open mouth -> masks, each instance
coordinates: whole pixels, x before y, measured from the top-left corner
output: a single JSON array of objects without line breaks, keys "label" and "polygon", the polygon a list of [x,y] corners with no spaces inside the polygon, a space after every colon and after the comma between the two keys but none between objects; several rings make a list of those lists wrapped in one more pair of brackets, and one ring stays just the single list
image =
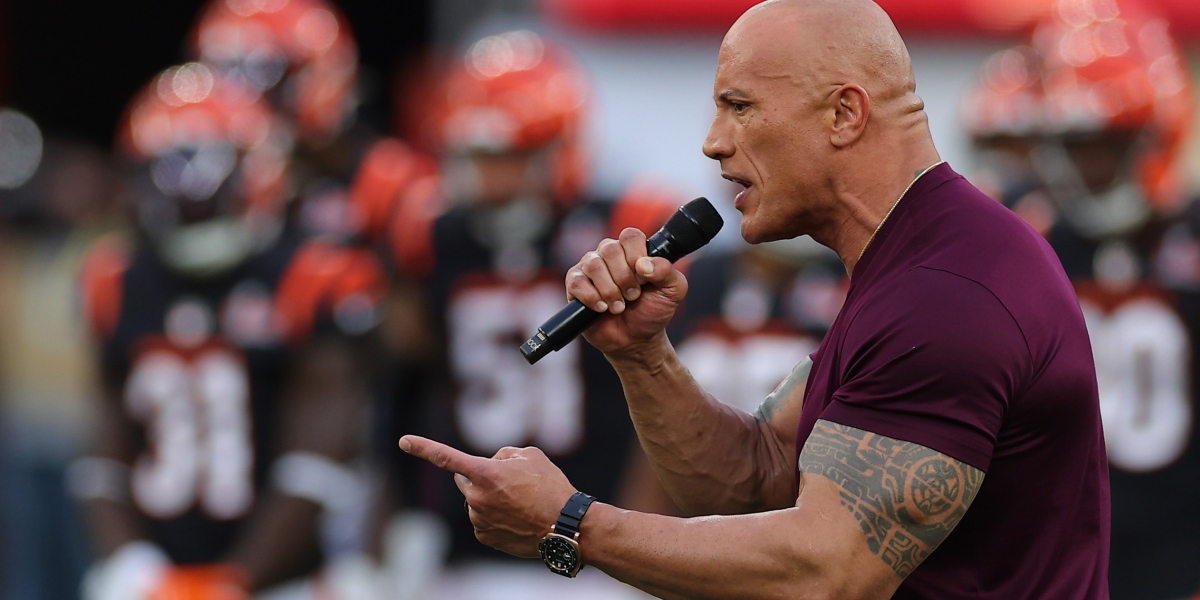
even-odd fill
[{"label": "open mouth", "polygon": [[734,200],[734,207],[740,210],[748,193],[752,186],[750,182],[737,176],[725,173],[721,173],[723,178],[739,185],[743,186],[743,190],[737,194]]},{"label": "open mouth", "polygon": [[722,173],[722,177],[727,180],[745,187],[750,187],[752,184],[746,180],[731,174],[726,173]]}]

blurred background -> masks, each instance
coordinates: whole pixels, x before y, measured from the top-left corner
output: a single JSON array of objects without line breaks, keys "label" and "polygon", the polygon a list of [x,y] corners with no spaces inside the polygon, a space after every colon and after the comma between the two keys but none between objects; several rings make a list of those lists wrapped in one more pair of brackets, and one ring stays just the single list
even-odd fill
[{"label": "blurred background", "polygon": [[[538,564],[508,560],[475,543],[451,478],[397,455],[398,435],[417,431],[484,455],[510,444],[543,447],[582,490],[628,508],[678,515],[637,448],[616,378],[593,350],[576,344],[529,368],[515,349],[562,301],[562,273],[586,251],[627,225],[653,231],[685,200],[705,195],[735,224],[734,186],[700,150],[713,114],[712,83],[721,36],[750,0],[117,0],[0,0],[0,599],[435,598],[644,598],[590,569],[576,582],[561,581]],[[1190,0],[879,0],[908,43],[936,144],[949,164],[1047,236],[1079,290],[1096,354],[1114,494],[1113,598],[1184,598],[1200,592],[1200,447],[1194,438],[1196,334],[1200,329],[1200,164],[1193,85],[1200,68],[1200,3]],[[816,345],[841,306],[847,283],[838,259],[806,238],[751,249],[729,228],[687,264],[692,293],[670,332],[698,379],[720,399],[750,411]]]}]

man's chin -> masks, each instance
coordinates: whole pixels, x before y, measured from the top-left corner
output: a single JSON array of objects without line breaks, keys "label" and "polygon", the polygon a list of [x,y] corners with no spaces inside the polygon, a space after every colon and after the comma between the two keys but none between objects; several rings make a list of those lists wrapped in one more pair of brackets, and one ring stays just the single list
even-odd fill
[{"label": "man's chin", "polygon": [[741,235],[745,241],[751,244],[757,244],[776,240],[778,237],[772,236],[762,230],[762,228],[754,226],[753,220],[743,217],[740,229]]},{"label": "man's chin", "polygon": [[746,227],[744,222],[743,224],[742,229],[742,239],[751,244],[761,244],[765,241],[776,241],[772,236],[764,235],[756,230]]}]

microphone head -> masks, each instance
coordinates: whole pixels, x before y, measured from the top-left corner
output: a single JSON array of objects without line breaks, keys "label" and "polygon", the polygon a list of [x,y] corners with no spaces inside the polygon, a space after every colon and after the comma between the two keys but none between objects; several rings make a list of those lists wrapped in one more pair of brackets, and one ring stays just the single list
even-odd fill
[{"label": "microphone head", "polygon": [[672,237],[679,245],[679,249],[685,254],[689,253],[708,243],[723,228],[723,220],[715,208],[706,198],[701,197],[693,200],[681,207],[667,222],[662,229]]}]

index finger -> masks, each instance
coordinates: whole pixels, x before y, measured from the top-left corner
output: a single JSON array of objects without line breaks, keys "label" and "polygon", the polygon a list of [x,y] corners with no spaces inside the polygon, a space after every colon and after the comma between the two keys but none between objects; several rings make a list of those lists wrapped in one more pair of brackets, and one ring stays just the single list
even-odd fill
[{"label": "index finger", "polygon": [[406,435],[400,439],[399,446],[402,450],[412,455],[426,460],[440,468],[463,475],[469,479],[488,459],[468,454],[442,443],[415,435]]}]

